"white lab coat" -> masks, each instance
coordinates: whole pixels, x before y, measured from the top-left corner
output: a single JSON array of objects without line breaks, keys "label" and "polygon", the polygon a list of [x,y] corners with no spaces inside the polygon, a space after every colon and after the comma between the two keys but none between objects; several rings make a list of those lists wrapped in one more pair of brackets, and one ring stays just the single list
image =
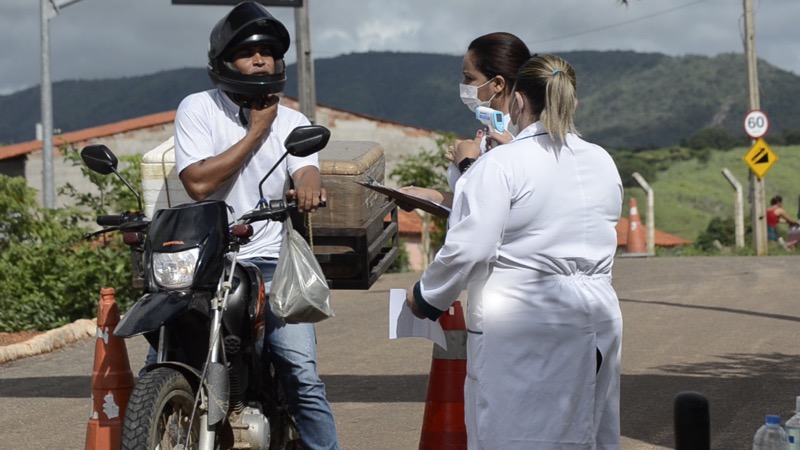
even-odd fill
[{"label": "white lab coat", "polygon": [[[468,287],[468,353],[465,405],[469,448],[491,450],[572,450],[619,449],[619,396],[622,319],[617,297],[611,285],[611,270],[616,247],[616,226],[622,207],[622,185],[615,165],[606,150],[569,134],[564,148],[557,149],[538,121],[521,132],[512,143],[496,148],[480,157],[458,182],[446,242],[420,280],[420,294],[429,305],[444,311]],[[602,354],[602,365],[597,373],[597,353]]]}]

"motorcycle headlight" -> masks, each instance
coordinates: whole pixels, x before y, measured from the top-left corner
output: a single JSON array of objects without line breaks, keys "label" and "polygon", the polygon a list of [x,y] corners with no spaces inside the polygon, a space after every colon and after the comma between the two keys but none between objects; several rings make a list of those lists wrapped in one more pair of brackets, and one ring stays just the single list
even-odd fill
[{"label": "motorcycle headlight", "polygon": [[173,289],[187,288],[192,284],[196,265],[199,254],[199,247],[187,250],[173,253],[153,253],[153,271],[155,280],[161,287]]}]

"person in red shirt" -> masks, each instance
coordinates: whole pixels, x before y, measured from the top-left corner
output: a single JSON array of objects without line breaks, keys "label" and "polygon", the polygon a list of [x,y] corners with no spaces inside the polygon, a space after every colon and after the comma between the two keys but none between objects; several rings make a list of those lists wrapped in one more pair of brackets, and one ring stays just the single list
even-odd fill
[{"label": "person in red shirt", "polygon": [[779,195],[775,195],[770,201],[771,206],[766,210],[767,232],[768,241],[774,241],[779,242],[780,240],[777,229],[778,222],[779,224],[782,219],[792,227],[798,226],[798,222],[791,219],[782,207],[782,197]]}]

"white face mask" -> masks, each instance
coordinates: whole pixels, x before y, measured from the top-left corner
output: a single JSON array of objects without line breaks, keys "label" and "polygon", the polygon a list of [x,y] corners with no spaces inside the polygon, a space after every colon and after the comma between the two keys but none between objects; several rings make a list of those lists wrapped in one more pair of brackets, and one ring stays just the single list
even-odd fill
[{"label": "white face mask", "polygon": [[490,83],[493,79],[493,78],[479,86],[470,85],[461,83],[459,84],[460,96],[463,103],[473,112],[480,106],[488,107],[496,94],[495,94],[487,101],[481,101],[478,97],[478,89]]},{"label": "white face mask", "polygon": [[516,137],[519,133],[519,117],[521,114],[521,108],[517,115],[517,123],[514,123],[513,108],[515,105],[517,98],[517,93],[513,93],[514,97],[512,100],[509,110],[509,122],[507,125],[507,129],[510,134]]},{"label": "white face mask", "polygon": [[509,125],[508,123],[506,130],[513,136],[516,137],[519,133],[519,128],[518,124],[514,124],[513,122],[509,121]]}]

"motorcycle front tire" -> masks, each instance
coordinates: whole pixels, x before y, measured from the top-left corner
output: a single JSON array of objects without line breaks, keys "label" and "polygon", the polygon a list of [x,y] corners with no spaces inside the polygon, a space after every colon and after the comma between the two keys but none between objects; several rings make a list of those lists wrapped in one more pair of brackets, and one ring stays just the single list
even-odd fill
[{"label": "motorcycle front tire", "polygon": [[[164,449],[180,448],[189,450],[197,448],[199,436],[199,419],[196,414],[193,425],[189,427],[195,398],[192,387],[183,374],[172,368],[161,367],[147,373],[136,383],[126,408],[121,439],[121,450]],[[190,439],[189,446],[186,445],[187,435]],[[187,433],[191,428],[191,436]]]}]

